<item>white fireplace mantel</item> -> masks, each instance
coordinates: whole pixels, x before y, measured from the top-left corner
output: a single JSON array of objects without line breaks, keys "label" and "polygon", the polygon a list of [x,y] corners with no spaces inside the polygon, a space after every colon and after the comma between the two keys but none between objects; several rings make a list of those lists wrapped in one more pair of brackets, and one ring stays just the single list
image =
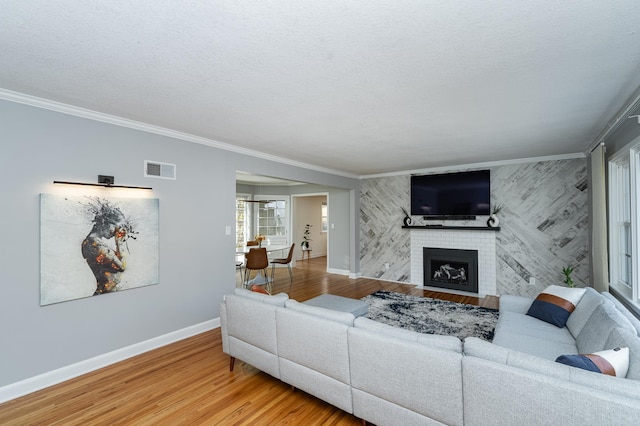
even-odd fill
[{"label": "white fireplace mantel", "polygon": [[480,229],[471,229],[467,230],[439,228],[432,227],[421,229],[416,227],[410,231],[411,269],[411,283],[420,287],[424,286],[423,273],[423,247],[458,249],[478,250],[478,295],[496,295],[496,232],[486,232]]}]

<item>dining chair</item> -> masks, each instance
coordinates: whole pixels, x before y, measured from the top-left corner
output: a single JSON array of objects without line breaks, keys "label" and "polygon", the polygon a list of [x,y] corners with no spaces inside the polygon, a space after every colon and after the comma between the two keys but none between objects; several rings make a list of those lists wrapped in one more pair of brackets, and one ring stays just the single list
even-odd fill
[{"label": "dining chair", "polygon": [[[245,254],[245,263],[244,286],[248,288],[251,284],[260,285],[266,285],[268,291],[271,292],[271,283],[267,275],[267,270],[269,263],[266,248],[251,248],[248,253]],[[251,280],[251,271],[257,271],[253,280]]]},{"label": "dining chair", "polygon": [[274,259],[270,262],[272,266],[271,275],[271,281],[275,280],[274,279],[275,266],[278,264],[288,265],[287,266],[290,278],[290,282],[292,285],[293,280],[291,263],[295,245],[295,243],[291,245],[287,258],[278,258]]},{"label": "dining chair", "polygon": [[244,283],[244,277],[243,279],[244,273],[244,264],[242,261],[238,260],[237,259],[235,264],[236,268],[236,272],[239,272],[240,274],[241,279]]}]

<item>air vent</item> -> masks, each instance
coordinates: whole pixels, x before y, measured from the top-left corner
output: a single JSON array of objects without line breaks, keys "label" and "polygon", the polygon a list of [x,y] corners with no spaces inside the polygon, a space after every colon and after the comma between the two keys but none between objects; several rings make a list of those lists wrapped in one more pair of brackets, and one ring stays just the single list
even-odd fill
[{"label": "air vent", "polygon": [[144,176],[147,177],[160,178],[176,180],[176,165],[174,164],[159,162],[155,161],[145,160],[144,165]]}]

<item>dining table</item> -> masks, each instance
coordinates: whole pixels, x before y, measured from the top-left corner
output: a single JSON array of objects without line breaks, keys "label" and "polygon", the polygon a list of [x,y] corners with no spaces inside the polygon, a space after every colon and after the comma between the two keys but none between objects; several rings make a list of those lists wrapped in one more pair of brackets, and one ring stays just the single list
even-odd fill
[{"label": "dining table", "polygon": [[[291,247],[291,245],[273,244],[263,244],[260,246],[250,246],[236,247],[236,259],[241,256],[243,256],[247,253],[252,249],[261,248],[266,248],[267,254],[287,250]],[[268,282],[269,278],[262,276],[261,271],[258,271],[257,276],[245,284],[258,284],[260,285]]]},{"label": "dining table", "polygon": [[250,246],[236,247],[236,255],[243,255],[249,252],[250,249],[259,248],[266,248],[267,253],[272,253],[274,252],[288,250],[291,246],[290,244],[286,245],[277,244],[264,244],[261,246]]}]

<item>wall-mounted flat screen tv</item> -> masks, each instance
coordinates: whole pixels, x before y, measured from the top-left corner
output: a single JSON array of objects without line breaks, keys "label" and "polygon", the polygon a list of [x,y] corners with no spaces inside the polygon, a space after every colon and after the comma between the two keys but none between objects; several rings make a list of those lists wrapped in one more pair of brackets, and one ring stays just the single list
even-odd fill
[{"label": "wall-mounted flat screen tv", "polygon": [[437,219],[439,217],[447,216],[453,219],[465,216],[490,215],[490,170],[480,170],[467,172],[411,176],[411,214]]}]

